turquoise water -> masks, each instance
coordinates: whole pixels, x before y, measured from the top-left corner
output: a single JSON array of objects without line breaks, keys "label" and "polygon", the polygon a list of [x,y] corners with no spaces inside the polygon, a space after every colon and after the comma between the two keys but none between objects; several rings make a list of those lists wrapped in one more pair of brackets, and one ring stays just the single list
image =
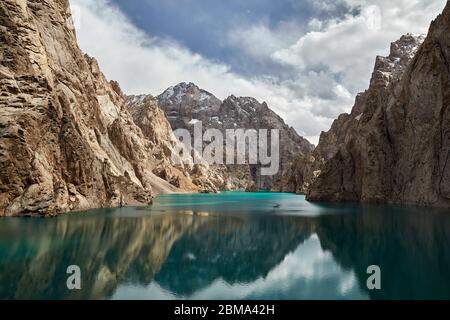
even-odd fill
[{"label": "turquoise water", "polygon": [[[270,299],[450,299],[450,213],[446,210],[346,204],[313,204],[306,202],[303,196],[274,193],[225,193],[217,195],[194,194],[159,196],[152,207],[93,210],[87,213],[72,214],[50,219],[28,218],[0,218],[0,299]],[[79,265],[81,272],[81,290],[68,291],[66,270],[69,265]],[[367,290],[367,267],[371,265],[378,265],[381,270],[381,290]]]}]

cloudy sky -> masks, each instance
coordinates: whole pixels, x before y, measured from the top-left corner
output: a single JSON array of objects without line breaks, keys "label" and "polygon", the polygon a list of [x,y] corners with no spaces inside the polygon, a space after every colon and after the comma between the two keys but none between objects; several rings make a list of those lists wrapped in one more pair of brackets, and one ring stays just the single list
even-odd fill
[{"label": "cloudy sky", "polygon": [[406,33],[426,33],[430,23],[444,8],[446,0],[190,0],[70,0],[77,27],[78,40],[83,51],[97,58],[107,77],[119,81],[123,90],[129,94],[160,94],[167,88],[180,82],[192,82],[222,99],[232,94],[239,96],[251,96],[266,102],[302,135],[317,143],[320,132],[328,130],[334,118],[341,113],[350,111],[357,93],[367,88],[376,55],[388,55],[390,43]]}]

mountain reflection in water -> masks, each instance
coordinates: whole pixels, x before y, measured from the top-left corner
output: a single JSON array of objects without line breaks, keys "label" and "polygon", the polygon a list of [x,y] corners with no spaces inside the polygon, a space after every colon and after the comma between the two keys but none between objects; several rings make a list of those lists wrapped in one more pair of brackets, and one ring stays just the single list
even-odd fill
[{"label": "mountain reflection in water", "polygon": [[[72,214],[53,219],[8,218],[0,220],[0,299],[7,299],[202,299],[450,299],[450,216],[448,212],[439,210],[360,205],[314,205],[306,202],[303,197],[283,194],[247,194],[233,193],[218,195],[173,195],[159,198],[153,207],[142,209],[131,208],[98,210],[83,214]],[[369,291],[366,287],[367,267],[374,264],[380,266],[382,273],[382,291]],[[66,286],[68,265],[79,265],[82,272],[82,290],[69,291]],[[275,208],[270,203],[280,204]]]}]

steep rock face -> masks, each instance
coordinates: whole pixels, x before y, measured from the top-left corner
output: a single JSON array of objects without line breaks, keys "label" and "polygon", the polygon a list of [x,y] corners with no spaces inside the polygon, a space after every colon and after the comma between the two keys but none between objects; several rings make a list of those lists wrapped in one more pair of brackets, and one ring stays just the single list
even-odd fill
[{"label": "steep rock face", "polygon": [[320,172],[319,166],[320,168],[319,160],[316,159],[313,152],[305,155],[302,154],[298,155],[292,162],[283,172],[279,183],[271,190],[275,191],[301,194],[305,194],[309,188],[310,184],[317,176]]},{"label": "steep rock face", "polygon": [[[406,35],[399,40],[391,44],[391,54],[387,57],[377,57],[373,74],[370,84],[370,88],[366,92],[358,94],[353,110],[351,114],[342,114],[334,121],[329,131],[321,134],[320,140],[318,145],[313,152],[307,155],[300,155],[285,172],[282,177],[280,191],[293,192],[304,194],[308,193],[311,186],[326,165],[340,150],[340,146],[345,143],[349,131],[351,127],[358,127],[366,109],[368,104],[375,103],[385,95],[391,83],[397,83],[422,42],[424,41],[424,36],[420,35]],[[338,165],[337,169],[341,169]]]},{"label": "steep rock face", "polygon": [[415,54],[422,39],[407,35],[392,45],[391,55],[386,58],[378,57],[370,87],[365,93],[359,95],[351,114],[341,116],[334,124],[329,133],[323,135],[318,148],[327,152],[319,175],[308,192],[308,200],[356,201],[446,207],[450,206],[450,72],[450,3],[443,12],[432,24],[427,37]]},{"label": "steep rock face", "polygon": [[212,94],[198,87],[192,83],[182,83],[168,89],[157,98],[160,106],[165,112],[171,123],[173,129],[188,129],[193,133],[195,124],[201,120],[204,131],[208,129],[217,129],[224,133],[228,129],[265,129],[269,130],[274,129],[280,130],[280,173],[272,177],[268,176],[262,177],[259,173],[260,165],[239,165],[217,166],[225,181],[224,189],[244,189],[254,184],[257,189],[272,189],[279,181],[284,168],[289,166],[296,155],[308,153],[314,148],[307,140],[299,136],[293,128],[286,125],[282,118],[270,109],[266,103],[259,103],[255,98],[230,96],[222,102]]},{"label": "steep rock face", "polygon": [[75,32],[70,28],[71,22],[68,0],[23,1],[15,0],[5,0],[0,3],[0,207],[0,215],[51,215],[69,211],[124,205],[149,204],[154,193],[178,191],[176,187],[154,175],[155,154],[152,142],[146,139],[141,129],[134,124],[131,116],[124,106],[124,98],[117,83],[107,81],[101,72],[96,60],[83,55],[77,45]]}]

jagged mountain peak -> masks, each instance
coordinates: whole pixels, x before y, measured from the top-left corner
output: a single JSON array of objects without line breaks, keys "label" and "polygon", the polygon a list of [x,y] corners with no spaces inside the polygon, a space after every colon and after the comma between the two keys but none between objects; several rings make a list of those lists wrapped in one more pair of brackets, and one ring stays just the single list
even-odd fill
[{"label": "jagged mountain peak", "polygon": [[258,100],[252,97],[241,97],[243,96],[238,97],[234,95],[230,95],[230,96],[226,98],[224,102],[227,102],[236,104],[241,106],[246,105],[252,104],[253,105],[262,105]]},{"label": "jagged mountain peak", "polygon": [[408,56],[411,58],[414,56],[420,46],[424,41],[427,35],[423,34],[413,34],[409,33],[404,35],[398,40],[392,43],[391,42],[390,56],[388,56],[392,59],[399,58],[403,58],[404,56]]},{"label": "jagged mountain peak", "polygon": [[374,86],[385,87],[393,81],[399,80],[410,62],[413,59],[419,48],[424,41],[426,37],[425,35],[406,34],[396,41],[391,43],[390,52],[387,57],[377,56],[373,74],[371,81],[371,85]]},{"label": "jagged mountain peak", "polygon": [[[187,129],[193,132],[195,125],[201,120],[203,129],[217,129],[223,132],[228,129],[280,129],[281,166],[287,166],[296,154],[307,154],[315,147],[300,135],[291,127],[286,124],[282,118],[269,108],[266,102],[259,102],[256,98],[231,95],[222,101],[209,92],[202,89],[193,83],[182,82],[167,89],[156,98],[160,107],[165,113],[173,129]],[[254,179],[249,172],[249,167],[242,170],[233,170],[227,173],[228,178],[239,183]],[[142,103],[144,98],[137,97],[128,97],[133,100],[127,105],[131,109],[142,109],[133,105]],[[270,190],[279,177],[276,176],[259,185]]]},{"label": "jagged mountain peak", "polygon": [[[448,137],[450,118],[449,100],[450,76],[449,60],[450,54],[450,1],[443,12],[432,24],[426,37],[410,35],[403,36],[400,40],[392,44],[390,57],[378,58],[371,84],[368,90],[358,98],[351,114],[342,116],[334,123],[330,131],[322,136],[320,143],[315,152],[323,163],[318,163],[317,174],[311,181],[307,195],[308,200],[335,201],[355,201],[375,203],[385,203],[442,207],[450,208],[450,172],[449,168],[450,141]],[[326,151],[330,156],[323,156]]]},{"label": "jagged mountain peak", "polygon": [[211,93],[198,87],[198,86],[191,82],[190,83],[182,82],[165,90],[162,94],[157,97],[158,102],[162,105],[175,104],[179,104],[186,100],[191,103],[196,102],[205,102],[206,104],[215,105],[221,102],[220,100]]}]

